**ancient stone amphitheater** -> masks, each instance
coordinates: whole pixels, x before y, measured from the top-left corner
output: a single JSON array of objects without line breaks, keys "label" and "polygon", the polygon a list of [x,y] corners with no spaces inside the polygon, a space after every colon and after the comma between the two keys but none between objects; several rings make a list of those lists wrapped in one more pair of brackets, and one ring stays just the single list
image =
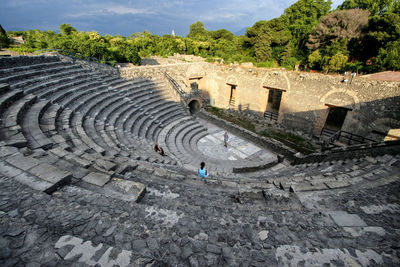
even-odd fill
[{"label": "ancient stone amphitheater", "polygon": [[[14,57],[0,59],[0,158],[0,266],[327,266],[400,266],[400,159],[398,142],[385,151],[384,145],[357,148],[352,152],[336,151],[335,157],[327,155],[323,160],[309,160],[305,163],[292,165],[280,161],[266,162],[260,159],[223,160],[202,154],[198,141],[208,134],[207,129],[189,114],[173,97],[175,93],[167,79],[143,77],[131,80],[121,78],[113,68],[96,68],[93,64],[54,55],[50,56]],[[202,181],[193,171],[202,159],[212,163],[211,176]],[[233,167],[242,171],[248,167],[265,166],[263,170],[247,173],[233,173]],[[160,143],[169,153],[164,157],[153,151],[154,142]]]}]

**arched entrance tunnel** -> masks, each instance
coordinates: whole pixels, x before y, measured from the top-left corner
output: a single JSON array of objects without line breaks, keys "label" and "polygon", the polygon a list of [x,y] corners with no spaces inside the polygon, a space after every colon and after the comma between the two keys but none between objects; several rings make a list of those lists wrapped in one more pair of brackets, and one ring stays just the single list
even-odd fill
[{"label": "arched entrance tunnel", "polygon": [[191,100],[188,105],[191,116],[192,115],[196,114],[200,109],[201,106],[199,101],[197,100]]}]

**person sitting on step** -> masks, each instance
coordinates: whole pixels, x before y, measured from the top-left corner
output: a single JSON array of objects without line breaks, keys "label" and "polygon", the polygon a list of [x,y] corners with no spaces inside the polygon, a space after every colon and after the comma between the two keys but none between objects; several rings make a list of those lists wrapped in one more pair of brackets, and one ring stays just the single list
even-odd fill
[{"label": "person sitting on step", "polygon": [[162,156],[167,156],[167,154],[166,154],[161,146],[159,146],[159,150],[158,153]]},{"label": "person sitting on step", "polygon": [[157,141],[154,145],[154,148],[155,152],[159,153],[160,148],[159,147]]},{"label": "person sitting on step", "polygon": [[167,156],[167,155],[164,151],[160,145],[159,147],[157,141],[154,146],[154,148],[155,152],[156,152],[163,156]]},{"label": "person sitting on step", "polygon": [[198,169],[198,173],[201,178],[207,178],[209,175],[206,169],[205,168],[205,162],[201,162],[200,167],[200,169]]}]

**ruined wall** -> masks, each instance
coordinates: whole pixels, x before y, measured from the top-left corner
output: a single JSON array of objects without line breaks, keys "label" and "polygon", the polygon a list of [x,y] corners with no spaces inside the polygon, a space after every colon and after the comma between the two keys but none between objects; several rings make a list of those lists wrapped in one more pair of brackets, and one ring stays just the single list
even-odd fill
[{"label": "ruined wall", "polygon": [[[374,129],[383,132],[400,128],[400,82],[373,81],[363,77],[355,77],[339,75],[328,75],[289,71],[281,69],[264,69],[240,66],[232,66],[204,63],[183,63],[179,64],[139,67],[121,69],[121,75],[129,78],[141,76],[152,77],[157,76],[166,71],[178,82],[185,85],[189,88],[191,82],[197,82],[199,89],[203,90],[204,96],[210,98],[212,103],[216,106],[224,109],[233,108],[229,104],[231,85],[236,85],[235,109],[252,111],[262,116],[266,109],[268,101],[268,93],[270,89],[282,90],[282,98],[279,113],[278,122],[288,129],[299,130],[305,133],[319,135],[327,119],[329,106],[342,107],[348,109],[342,129],[366,137],[370,137],[376,140],[383,140],[384,136],[377,136],[371,133]],[[343,82],[346,77],[347,81]]]}]

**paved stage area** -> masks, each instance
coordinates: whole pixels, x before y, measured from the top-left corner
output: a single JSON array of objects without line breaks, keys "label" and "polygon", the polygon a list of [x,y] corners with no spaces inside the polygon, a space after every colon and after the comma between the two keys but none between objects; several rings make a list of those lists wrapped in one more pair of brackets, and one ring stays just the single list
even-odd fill
[{"label": "paved stage area", "polygon": [[224,145],[224,135],[225,131],[219,127],[211,123],[201,119],[198,119],[199,122],[205,126],[208,130],[209,134],[199,140],[198,145],[199,150],[205,155],[209,157],[224,160],[261,160],[263,161],[274,160],[277,156],[272,152],[263,148],[261,148],[229,132],[228,132],[228,143],[226,148]]}]

